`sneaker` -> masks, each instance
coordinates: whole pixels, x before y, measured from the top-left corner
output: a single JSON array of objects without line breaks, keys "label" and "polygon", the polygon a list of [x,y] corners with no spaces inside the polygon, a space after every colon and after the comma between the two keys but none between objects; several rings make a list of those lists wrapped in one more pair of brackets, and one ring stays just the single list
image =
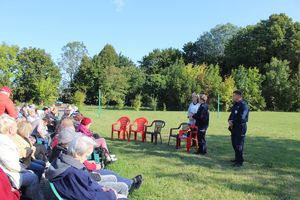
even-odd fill
[{"label": "sneaker", "polygon": [[112,154],[110,154],[111,159],[112,158],[116,158],[116,155]]},{"label": "sneaker", "polygon": [[45,167],[45,168],[49,168],[51,164],[49,161],[47,161]]},{"label": "sneaker", "polygon": [[106,161],[109,162],[113,162],[117,161],[117,158],[108,157],[107,159],[106,157]]}]

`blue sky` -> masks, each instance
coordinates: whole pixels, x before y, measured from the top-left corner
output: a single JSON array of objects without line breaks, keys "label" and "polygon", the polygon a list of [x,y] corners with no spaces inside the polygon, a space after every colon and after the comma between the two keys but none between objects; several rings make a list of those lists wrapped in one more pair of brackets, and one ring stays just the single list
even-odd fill
[{"label": "blue sky", "polygon": [[110,43],[116,48],[117,52],[121,52],[136,62],[149,52],[155,48],[164,48],[173,47],[182,49],[183,44],[189,41],[195,41],[203,32],[208,30],[216,25],[229,22],[239,26],[244,26],[257,23],[259,20],[268,18],[270,14],[283,12],[292,17],[294,21],[300,21],[300,0],[192,0],[80,0],[50,0],[46,1],[38,0],[0,0],[0,42],[5,42],[9,44],[16,44],[22,47],[26,47],[30,46],[42,48],[52,55],[55,62],[60,56],[62,46],[71,41],[82,41],[87,47],[90,55],[92,56],[100,51],[106,43]]}]

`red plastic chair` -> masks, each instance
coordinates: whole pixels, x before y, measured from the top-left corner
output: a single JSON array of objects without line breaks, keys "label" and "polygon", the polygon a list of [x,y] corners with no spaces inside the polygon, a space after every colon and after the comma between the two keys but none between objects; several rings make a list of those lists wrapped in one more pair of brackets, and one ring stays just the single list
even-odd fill
[{"label": "red plastic chair", "polygon": [[123,138],[121,139],[125,140],[125,135],[126,135],[128,139],[128,132],[127,127],[130,122],[130,121],[129,117],[125,116],[124,116],[120,118],[119,118],[116,123],[113,123],[112,126],[111,137],[112,141],[114,139],[113,136],[114,132],[117,132],[118,134],[118,139],[120,139],[120,135],[121,133],[123,134]]},{"label": "red plastic chair", "polygon": [[190,152],[190,150],[193,140],[196,142],[196,146],[198,146],[197,141],[198,141],[197,136],[198,131],[198,127],[194,125],[189,126],[189,129],[180,130],[178,136],[176,147],[177,150],[180,146],[181,140],[186,140],[186,146],[187,152]]},{"label": "red plastic chair", "polygon": [[141,133],[142,135],[142,142],[145,142],[145,125],[149,124],[148,123],[148,120],[146,118],[142,117],[135,119],[135,121],[131,124],[129,126],[129,134],[128,141],[130,141],[131,135],[131,133],[134,133],[134,139],[137,140],[137,133]]}]

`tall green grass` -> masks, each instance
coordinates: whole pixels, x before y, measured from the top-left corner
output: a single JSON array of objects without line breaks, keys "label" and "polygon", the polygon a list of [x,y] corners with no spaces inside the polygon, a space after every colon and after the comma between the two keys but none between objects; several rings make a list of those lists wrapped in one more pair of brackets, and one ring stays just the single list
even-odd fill
[{"label": "tall green grass", "polygon": [[[107,138],[107,142],[112,152],[117,155],[119,161],[107,167],[126,177],[133,177],[138,174],[144,174],[145,180],[141,188],[129,197],[135,200],[192,200],[211,199],[271,199],[300,199],[300,113],[258,112],[251,112],[250,115],[245,146],[245,156],[246,162],[242,168],[233,168],[229,160],[233,158],[234,153],[231,146],[229,133],[227,129],[227,120],[229,113],[220,113],[219,119],[216,112],[211,112],[210,125],[207,134],[208,155],[202,156],[187,153],[183,145],[183,149],[175,150],[175,141],[171,139],[171,146],[167,145],[169,131],[170,127],[177,127],[179,123],[187,121],[185,112],[140,111],[120,110],[102,110],[99,118],[95,107],[85,107],[82,113],[94,119],[92,130]],[[126,142],[126,141],[110,140],[111,124],[121,116],[128,116],[132,121],[136,118],[142,116],[146,117],[151,121],[155,119],[161,119],[166,121],[166,126],[163,130],[163,144],[151,145],[149,137],[146,144],[139,141]]]}]

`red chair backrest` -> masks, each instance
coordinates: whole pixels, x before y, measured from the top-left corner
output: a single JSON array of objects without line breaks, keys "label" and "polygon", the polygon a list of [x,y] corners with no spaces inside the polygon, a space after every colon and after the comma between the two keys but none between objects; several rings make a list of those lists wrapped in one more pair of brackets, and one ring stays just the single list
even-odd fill
[{"label": "red chair backrest", "polygon": [[134,123],[132,124],[136,124],[136,130],[139,131],[143,131],[145,127],[145,126],[148,122],[148,120],[146,118],[142,117],[135,119]]},{"label": "red chair backrest", "polygon": [[120,124],[120,129],[126,129],[127,125],[131,122],[130,121],[129,117],[124,116],[120,118],[119,117],[118,121]]}]

